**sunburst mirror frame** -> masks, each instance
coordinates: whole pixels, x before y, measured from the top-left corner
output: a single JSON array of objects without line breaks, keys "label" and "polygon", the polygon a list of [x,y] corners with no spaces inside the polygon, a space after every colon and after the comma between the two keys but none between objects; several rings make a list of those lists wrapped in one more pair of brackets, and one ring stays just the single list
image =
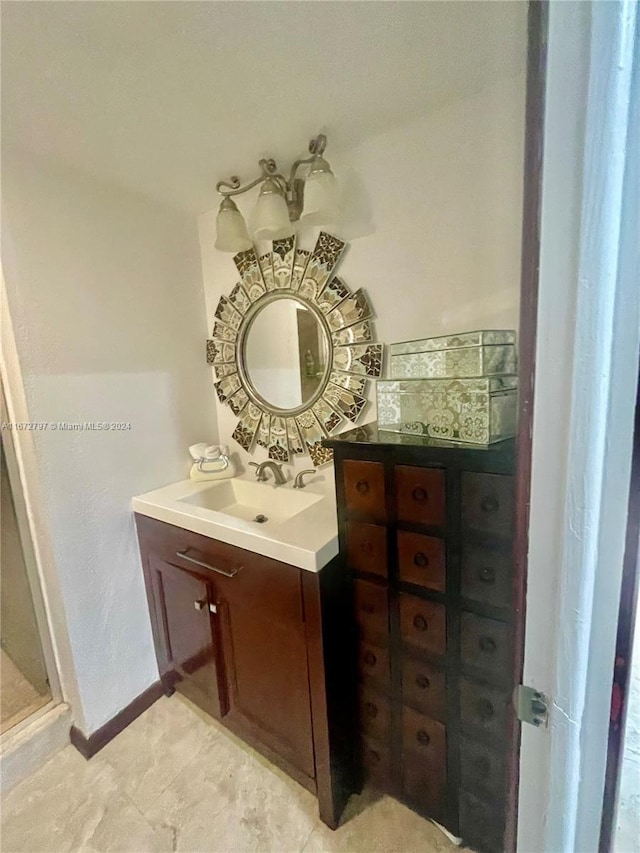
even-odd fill
[{"label": "sunburst mirror frame", "polygon": [[[366,405],[368,380],[382,375],[383,345],[374,341],[371,306],[362,288],[352,292],[334,272],[346,246],[345,241],[321,231],[313,251],[297,248],[295,237],[272,241],[272,251],[258,255],[255,247],[234,255],[234,261],[241,279],[227,296],[221,296],[216,310],[212,338],[207,340],[207,362],[215,367],[217,380],[214,384],[220,401],[228,405],[239,419],[231,437],[246,451],[250,453],[255,443],[267,449],[269,458],[286,463],[295,455],[308,453],[316,466],[332,461],[332,451],[322,446],[322,440],[349,422],[355,424]],[[310,399],[308,405],[289,412],[268,406],[251,387],[244,361],[244,341],[252,321],[264,306],[283,296],[290,296],[308,307],[322,324],[327,334],[330,366],[317,393]]]}]

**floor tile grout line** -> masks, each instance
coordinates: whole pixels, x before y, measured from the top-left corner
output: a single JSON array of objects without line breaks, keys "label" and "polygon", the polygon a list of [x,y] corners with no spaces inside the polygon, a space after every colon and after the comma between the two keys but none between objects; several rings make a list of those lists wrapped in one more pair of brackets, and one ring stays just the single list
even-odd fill
[{"label": "floor tile grout line", "polygon": [[316,820],[314,825],[311,829],[300,849],[298,853],[303,853],[312,836],[316,831],[316,830],[320,828],[320,819]]}]

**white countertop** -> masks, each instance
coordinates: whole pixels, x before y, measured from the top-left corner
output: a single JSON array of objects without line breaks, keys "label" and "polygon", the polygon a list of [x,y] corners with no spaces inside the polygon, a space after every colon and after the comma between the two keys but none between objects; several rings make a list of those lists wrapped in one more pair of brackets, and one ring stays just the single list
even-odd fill
[{"label": "white countertop", "polygon": [[[306,570],[317,573],[338,553],[338,533],[333,468],[328,466],[325,470],[307,478],[307,486],[301,490],[293,490],[293,480],[276,487],[271,479],[264,483],[257,483],[253,471],[228,480],[203,482],[195,482],[187,479],[132,498],[132,506],[135,512],[229,544],[234,545]],[[230,489],[250,494],[252,508],[272,518],[263,524],[208,507],[207,503],[224,503],[220,496],[229,493]],[[284,510],[278,511],[281,504],[286,505]]]}]

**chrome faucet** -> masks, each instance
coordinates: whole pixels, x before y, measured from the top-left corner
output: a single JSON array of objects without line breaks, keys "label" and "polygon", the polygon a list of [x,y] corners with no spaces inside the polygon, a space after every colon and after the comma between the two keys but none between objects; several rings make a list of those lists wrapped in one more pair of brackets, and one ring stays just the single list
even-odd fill
[{"label": "chrome faucet", "polygon": [[271,460],[267,460],[259,464],[255,462],[249,462],[250,465],[256,468],[256,479],[260,482],[267,482],[267,470],[272,470],[274,479],[276,485],[281,485],[285,483],[286,479],[282,470],[282,465]]},{"label": "chrome faucet", "polygon": [[308,474],[315,474],[317,469],[308,469],[302,471],[297,474],[293,487],[295,489],[304,489],[305,485],[303,477]]}]

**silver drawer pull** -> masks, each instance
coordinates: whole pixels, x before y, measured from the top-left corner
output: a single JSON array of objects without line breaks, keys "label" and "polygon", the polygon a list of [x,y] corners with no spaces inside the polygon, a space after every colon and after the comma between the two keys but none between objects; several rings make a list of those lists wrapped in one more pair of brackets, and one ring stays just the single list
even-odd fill
[{"label": "silver drawer pull", "polygon": [[230,578],[234,576],[242,567],[235,568],[228,571],[215,567],[188,555],[186,550],[183,552],[177,551],[176,556],[206,569]]}]

